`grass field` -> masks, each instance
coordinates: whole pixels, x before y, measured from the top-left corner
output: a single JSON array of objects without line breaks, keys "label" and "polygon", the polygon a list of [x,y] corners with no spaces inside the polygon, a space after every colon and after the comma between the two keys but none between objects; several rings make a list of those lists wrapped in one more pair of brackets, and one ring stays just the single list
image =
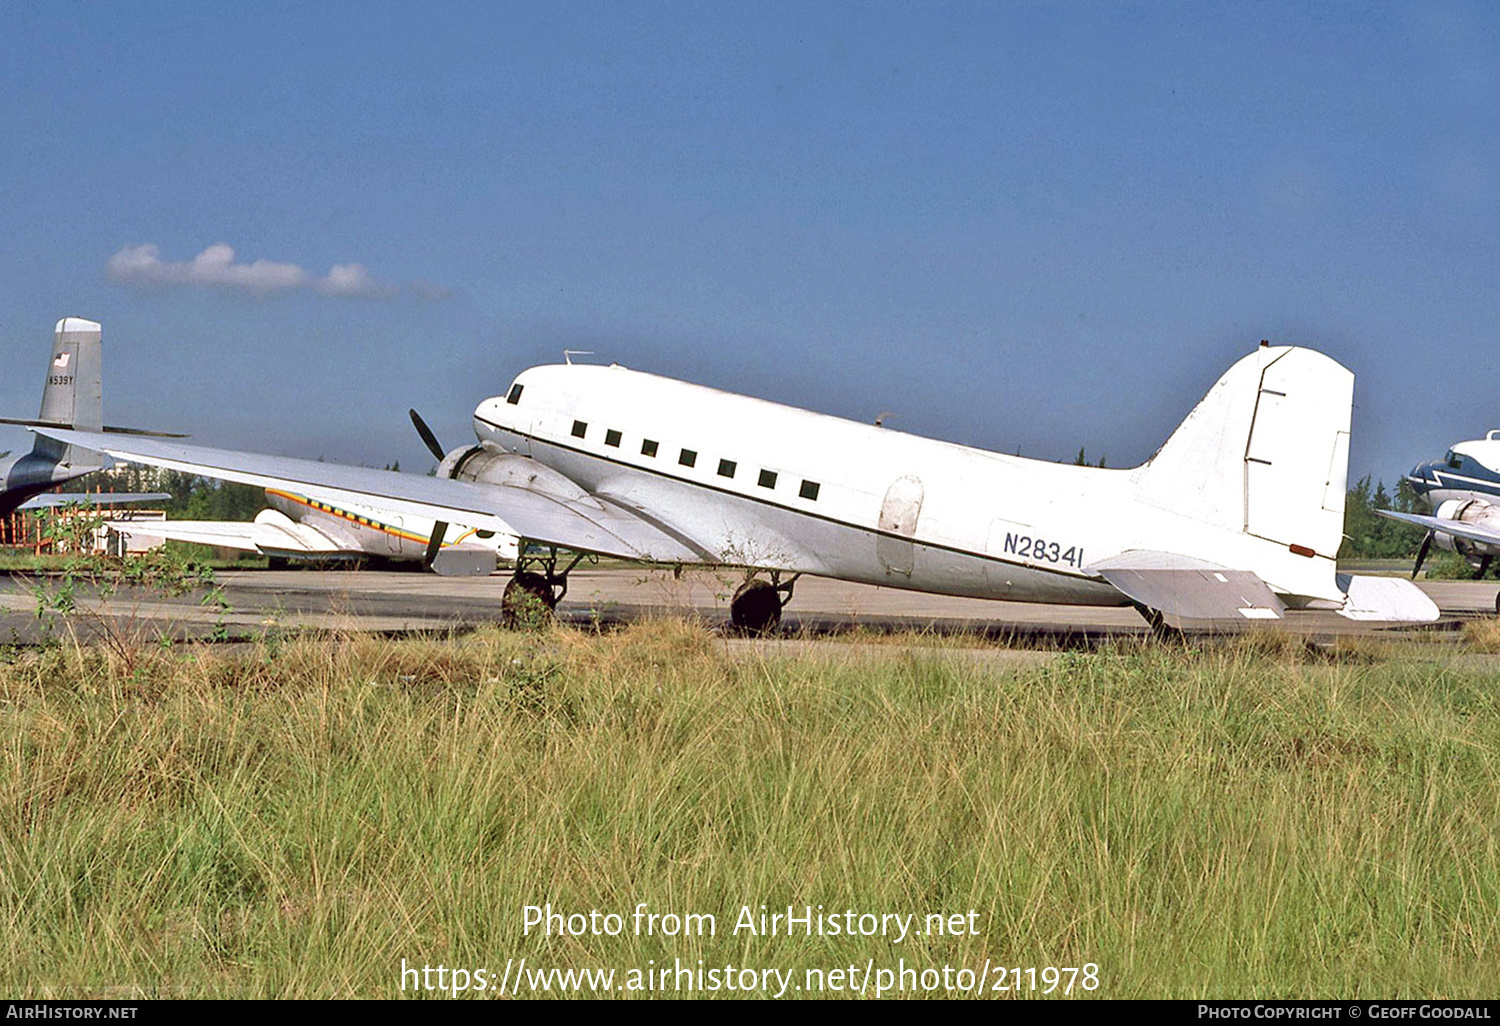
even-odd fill
[{"label": "grass field", "polygon": [[[537,992],[539,978],[510,971],[613,970],[612,993],[663,992],[654,971],[681,965],[763,993],[847,995],[865,974],[926,996],[924,968],[993,996],[1041,993],[1053,967],[1098,968],[1072,977],[1074,997],[1453,997],[1493,995],[1500,952],[1500,702],[1488,663],[1441,646],[1317,653],[1275,636],[1189,646],[1131,645],[1014,664],[929,645],[819,646],[787,658],[740,653],[694,624],[662,621],[607,634],[489,632],[441,642],[306,637],[230,652],[210,647],[113,654],[73,647],[14,653],[0,669],[0,990],[30,997],[402,996],[436,986],[462,968],[468,996]],[[775,912],[910,916],[917,932],[938,912],[958,934],[763,936],[734,928],[744,906],[757,919]],[[525,907],[550,904],[557,913],[617,913],[619,936],[527,933]],[[637,936],[634,909],[715,917],[714,935]]]}]

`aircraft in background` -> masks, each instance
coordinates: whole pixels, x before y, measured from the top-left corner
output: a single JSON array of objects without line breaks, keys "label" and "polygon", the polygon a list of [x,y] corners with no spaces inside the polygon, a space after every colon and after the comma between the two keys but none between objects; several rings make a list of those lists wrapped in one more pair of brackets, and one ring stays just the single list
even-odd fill
[{"label": "aircraft in background", "polygon": [[[1308,348],[1263,345],[1229,369],[1154,456],[1136,469],[1080,468],[994,453],[823,415],[610,365],[542,366],[523,371],[505,394],[482,401],[472,415],[478,442],[446,452],[434,478],[144,439],[119,440],[98,432],[35,429],[62,442],[99,449],[115,457],[290,491],[334,504],[363,503],[433,520],[436,540],[451,522],[520,536],[522,554],[504,597],[507,614],[532,602],[553,606],[577,562],[591,553],[656,564],[742,567],[748,576],[730,604],[733,623],[757,631],[776,625],[801,573],[941,594],[1048,603],[1135,606],[1158,629],[1197,621],[1246,622],[1279,619],[1287,608],[1323,608],[1360,620],[1435,620],[1438,608],[1410,581],[1339,575],[1334,561],[1342,536],[1354,375],[1333,360]],[[414,414],[428,447],[443,451]]]},{"label": "aircraft in background", "polygon": [[[1411,575],[1415,578],[1435,541],[1439,548],[1458,553],[1483,578],[1500,550],[1500,468],[1500,430],[1490,430],[1485,438],[1457,443],[1439,460],[1416,464],[1404,477],[1417,495],[1430,507],[1432,516],[1376,509],[1381,516],[1421,526],[1427,529]],[[1500,596],[1497,596],[1497,613],[1500,613]]]},{"label": "aircraft in background", "polygon": [[[102,425],[102,329],[98,323],[70,316],[58,321],[38,419],[0,418],[0,423],[65,428],[123,434],[177,437],[183,436]],[[50,489],[105,468],[99,452],[38,435],[30,452],[15,456],[0,455],[0,518],[17,511],[75,505],[96,506],[171,499],[167,493],[118,493],[114,492],[52,493]]]},{"label": "aircraft in background", "polygon": [[498,559],[516,559],[517,551],[515,536],[449,524],[437,550],[429,552],[435,522],[367,505],[337,505],[302,494],[273,488],[266,491],[269,508],[260,511],[252,522],[200,521],[105,521],[105,525],[117,533],[137,538],[172,540],[258,552],[268,557],[273,570],[293,560],[332,561],[422,562],[428,568],[444,576],[488,575],[496,569]]}]

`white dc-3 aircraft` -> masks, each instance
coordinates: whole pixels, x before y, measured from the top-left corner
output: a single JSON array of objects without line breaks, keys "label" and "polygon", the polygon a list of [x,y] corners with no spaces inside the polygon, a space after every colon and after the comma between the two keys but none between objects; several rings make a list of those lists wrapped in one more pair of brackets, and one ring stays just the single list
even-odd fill
[{"label": "white dc-3 aircraft", "polygon": [[577,560],[592,553],[656,564],[734,566],[767,573],[742,585],[730,605],[734,623],[756,631],[774,626],[801,573],[942,594],[1034,602],[1136,606],[1154,626],[1275,620],[1288,608],[1325,608],[1359,620],[1435,620],[1437,607],[1409,581],[1342,576],[1334,565],[1343,527],[1353,375],[1336,361],[1306,348],[1263,345],[1229,369],[1151,460],[1133,469],[1086,468],[1025,459],[918,437],[613,366],[538,366],[520,374],[505,394],[482,401],[472,415],[478,443],[446,452],[435,478],[82,431],[36,428],[49,437],[126,459],[290,491],[335,504],[368,504],[435,521],[435,535],[450,522],[521,537],[521,557],[505,593],[507,611],[527,601],[553,606]]},{"label": "white dc-3 aircraft", "polygon": [[[1415,579],[1434,541],[1443,549],[1459,553],[1482,579],[1487,572],[1500,549],[1500,468],[1500,431],[1492,430],[1484,438],[1453,444],[1442,460],[1420,463],[1404,476],[1414,491],[1434,511],[1431,516],[1376,509],[1379,515],[1425,527],[1428,532],[1419,550],[1412,573]],[[1500,614],[1500,595],[1495,606]]]}]

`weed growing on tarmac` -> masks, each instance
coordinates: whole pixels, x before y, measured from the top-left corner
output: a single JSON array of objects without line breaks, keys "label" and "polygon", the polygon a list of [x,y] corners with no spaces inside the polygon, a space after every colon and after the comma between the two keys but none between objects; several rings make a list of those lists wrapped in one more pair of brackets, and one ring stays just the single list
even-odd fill
[{"label": "weed growing on tarmac", "polygon": [[210,640],[228,639],[227,615],[231,609],[209,566],[186,559],[178,548],[167,546],[116,558],[94,552],[95,536],[105,521],[104,515],[69,507],[65,512],[46,511],[41,532],[52,545],[59,561],[48,576],[36,576],[31,585],[37,619],[41,622],[44,638],[53,643],[102,645],[127,662],[133,662],[145,647],[171,647],[171,639],[149,618],[139,616],[140,604],[201,593],[200,605],[215,611],[216,617],[209,630]]},{"label": "weed growing on tarmac", "polygon": [[[535,967],[617,969],[727,963],[794,974],[851,964],[1099,966],[1099,996],[1460,996],[1492,993],[1500,900],[1500,705],[1491,678],[1430,660],[1328,657],[1272,638],[1175,647],[1133,643],[1021,663],[975,660],[955,651],[822,645],[776,656],[665,620],[598,635],[558,629],[395,643],[361,636],[291,637],[246,654],[189,646],[143,652],[133,668],[106,648],[58,647],[0,662],[0,988],[30,996],[399,996],[401,962],[501,971],[512,957]],[[839,912],[975,914],[976,933],[906,938],[733,934],[742,906]],[[550,903],[556,910],[714,914],[716,936],[545,936],[523,933],[523,907]]]}]

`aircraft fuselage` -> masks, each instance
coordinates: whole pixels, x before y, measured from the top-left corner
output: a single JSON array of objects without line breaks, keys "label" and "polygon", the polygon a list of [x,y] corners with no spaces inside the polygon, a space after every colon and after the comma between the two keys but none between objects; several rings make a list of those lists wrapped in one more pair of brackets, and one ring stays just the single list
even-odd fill
[{"label": "aircraft fuselage", "polygon": [[885,429],[613,366],[546,366],[523,371],[508,394],[483,401],[474,412],[474,427],[483,447],[529,456],[593,492],[639,510],[672,510],[672,527],[710,547],[704,561],[775,568],[899,588],[986,598],[1113,606],[1126,601],[1119,591],[1086,569],[1094,562],[1132,549],[1213,552],[1228,564],[1252,554],[1260,566],[1279,561],[1288,572],[1272,585],[1285,594],[1326,597],[1282,543],[1220,528],[1137,501],[1133,471],[1072,466],[1009,456]]}]

